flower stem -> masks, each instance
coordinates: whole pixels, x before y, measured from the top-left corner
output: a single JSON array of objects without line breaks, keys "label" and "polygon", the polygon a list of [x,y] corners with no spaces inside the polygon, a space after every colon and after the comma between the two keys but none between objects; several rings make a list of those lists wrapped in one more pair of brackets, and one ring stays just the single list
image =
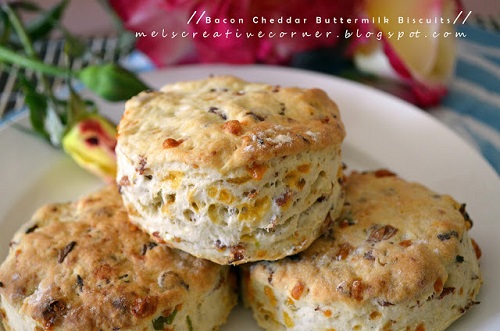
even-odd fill
[{"label": "flower stem", "polygon": [[69,70],[50,65],[36,59],[30,58],[23,56],[18,53],[0,45],[0,61],[20,66],[24,68],[32,69],[48,75],[56,76],[67,77],[70,72]]},{"label": "flower stem", "polygon": [[8,3],[3,5],[3,10],[7,13],[9,20],[17,34],[26,52],[29,57],[35,57],[36,53],[32,45],[32,43],[18,15],[11,8]]}]

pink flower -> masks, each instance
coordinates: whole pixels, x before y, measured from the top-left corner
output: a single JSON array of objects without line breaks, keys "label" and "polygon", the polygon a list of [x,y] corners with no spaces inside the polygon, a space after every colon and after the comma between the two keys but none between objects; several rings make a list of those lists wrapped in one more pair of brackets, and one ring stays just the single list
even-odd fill
[{"label": "pink flower", "polygon": [[[381,34],[381,41],[373,37],[358,40],[353,46],[355,63],[360,69],[377,75],[399,80],[408,86],[413,95],[413,102],[424,107],[431,106],[437,104],[447,92],[447,86],[454,73],[455,60],[456,54],[453,22],[457,14],[458,3],[453,0],[420,0],[400,1],[396,2],[387,0],[366,0],[364,4],[364,18],[386,18],[371,24],[361,24],[357,27],[362,30],[365,37],[367,31]],[[450,31],[452,35],[445,37]]]},{"label": "pink flower", "polygon": [[[210,1],[188,0],[154,0],[135,2],[124,0],[110,0],[110,3],[124,22],[127,29],[136,32],[144,32],[147,36],[138,38],[136,47],[147,55],[158,66],[197,61],[203,62],[250,63],[285,63],[295,53],[338,43],[342,38],[337,37],[343,28],[342,24],[319,24],[315,22],[316,17],[328,18],[353,16],[357,1],[304,0],[290,0],[285,2],[280,0],[218,0]],[[165,32],[169,34],[166,38],[150,36],[152,31]],[[172,32],[189,34],[189,37],[171,37]],[[303,31],[313,36],[302,36]],[[215,19],[220,19],[221,23],[215,23]],[[205,33],[210,37],[201,37]],[[276,22],[281,18],[284,22]],[[269,23],[272,18],[275,22]]]}]

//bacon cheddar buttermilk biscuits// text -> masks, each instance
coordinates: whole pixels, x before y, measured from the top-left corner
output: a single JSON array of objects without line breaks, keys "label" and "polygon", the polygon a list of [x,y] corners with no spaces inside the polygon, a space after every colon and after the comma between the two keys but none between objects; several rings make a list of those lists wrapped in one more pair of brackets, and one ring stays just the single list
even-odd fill
[{"label": "//bacon cheddar buttermilk biscuits// text", "polygon": [[480,250],[467,233],[472,224],[463,204],[458,204],[451,196],[437,194],[419,184],[407,182],[387,171],[350,174],[345,183],[346,194],[343,212],[335,222],[333,230],[327,232],[302,253],[278,261],[268,262],[263,261],[243,266],[243,299],[250,306],[258,323],[267,330],[385,330],[438,331],[443,330],[477,303],[476,297],[482,282],[478,262]]},{"label": "//bacon cheddar buttermilk biscuits// text", "polygon": [[132,221],[161,242],[220,264],[237,264],[260,260],[276,260],[303,250],[313,242],[340,212],[343,196],[340,183],[342,175],[341,146],[345,133],[337,106],[322,90],[275,86],[248,82],[229,76],[216,76],[207,79],[177,83],[165,86],[158,91],[144,92],[128,101],[118,131],[117,155],[118,169],[117,182],[121,187],[122,197]]},{"label": "//bacon cheddar buttermilk biscuits// text", "polygon": [[0,267],[0,293],[2,321],[7,331],[30,330],[181,330],[216,330],[224,323],[237,300],[236,285],[228,266],[221,266],[154,242],[148,235],[130,223],[116,186],[111,186],[72,203],[49,204],[39,209],[30,221],[12,239],[8,256]]}]

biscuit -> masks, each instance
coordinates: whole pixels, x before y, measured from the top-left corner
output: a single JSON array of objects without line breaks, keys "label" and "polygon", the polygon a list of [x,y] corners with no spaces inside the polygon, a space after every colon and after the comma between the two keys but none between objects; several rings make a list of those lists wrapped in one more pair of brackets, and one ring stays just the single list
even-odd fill
[{"label": "biscuit", "polygon": [[332,230],[327,232],[304,252],[275,262],[259,262],[243,268],[243,297],[246,304],[250,306],[259,325],[268,330],[331,330],[443,330],[475,304],[477,295],[482,282],[478,262],[480,250],[467,233],[472,223],[463,206],[449,196],[437,194],[419,184],[406,182],[388,171],[382,171],[354,173],[345,181],[346,196],[342,214],[335,222]]},{"label": "biscuit", "polygon": [[52,204],[40,208],[34,215],[31,221],[18,231],[11,242],[9,255],[0,267],[0,291],[2,320],[6,330],[215,330],[224,323],[231,309],[236,303],[235,281],[228,267],[193,257],[184,252],[154,243],[150,237],[129,222],[116,186],[112,186],[72,203]]},{"label": "biscuit", "polygon": [[273,260],[305,250],[331,223],[330,219],[337,216],[342,205],[342,190],[339,181],[342,175],[341,146],[345,133],[337,106],[324,92],[318,89],[287,88],[248,82],[229,76],[218,76],[202,80],[183,82],[165,86],[160,91],[144,92],[128,101],[118,130],[117,157],[118,169],[117,182],[121,186],[122,196],[132,221],[147,232],[171,246],[220,264],[238,264],[259,260]]}]

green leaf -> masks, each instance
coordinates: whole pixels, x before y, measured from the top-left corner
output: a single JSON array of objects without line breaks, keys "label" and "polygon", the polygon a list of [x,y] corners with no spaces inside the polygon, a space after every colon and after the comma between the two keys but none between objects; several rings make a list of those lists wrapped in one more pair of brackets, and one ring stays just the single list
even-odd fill
[{"label": "green leaf", "polygon": [[47,36],[55,28],[59,26],[59,22],[68,4],[68,0],[63,0],[60,2],[41,14],[26,27],[27,32],[29,36],[32,41],[38,40]]},{"label": "green leaf", "polygon": [[105,64],[103,65],[95,65],[89,66],[83,69],[78,73],[78,77],[86,87],[103,98],[110,101],[119,101],[126,100],[144,90],[150,89],[147,85],[138,78],[135,74],[116,64]]},{"label": "green leaf", "polygon": [[25,102],[28,107],[29,111],[30,118],[30,122],[34,131],[45,139],[49,140],[49,135],[45,127],[45,121],[47,114],[47,101],[46,96],[41,94],[36,91],[36,85],[29,81],[22,75],[19,80],[20,87],[24,94],[25,98]]}]

